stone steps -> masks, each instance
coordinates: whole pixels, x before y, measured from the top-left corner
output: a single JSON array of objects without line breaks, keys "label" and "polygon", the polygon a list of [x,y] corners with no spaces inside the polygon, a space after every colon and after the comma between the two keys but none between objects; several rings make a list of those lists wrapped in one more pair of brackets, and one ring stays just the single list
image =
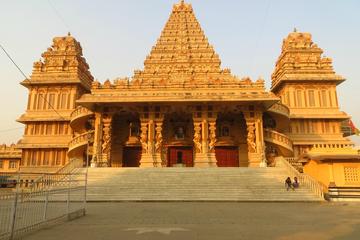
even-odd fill
[{"label": "stone steps", "polygon": [[317,197],[307,188],[300,188],[295,191],[291,190],[287,191],[284,186],[284,181],[288,174],[285,169],[279,167],[275,168],[163,168],[159,169],[123,168],[89,168],[87,197],[89,201],[322,201]]}]

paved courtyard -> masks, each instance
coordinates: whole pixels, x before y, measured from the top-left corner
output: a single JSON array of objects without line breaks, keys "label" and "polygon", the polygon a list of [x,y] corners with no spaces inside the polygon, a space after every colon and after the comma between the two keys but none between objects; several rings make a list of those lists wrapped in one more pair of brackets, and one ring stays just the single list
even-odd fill
[{"label": "paved courtyard", "polygon": [[61,240],[66,239],[79,240],[124,239],[128,240],[145,239],[179,239],[183,240],[202,239],[206,240],[213,239],[225,240],[230,239],[274,239],[309,240],[314,239],[318,240],[337,239],[341,240],[360,239],[360,204],[352,203],[343,203],[339,204],[331,203],[209,203],[203,202],[189,203],[185,202],[181,203],[162,202],[164,203],[88,203],[88,213],[85,217],[54,227],[38,231],[26,237],[25,240]]}]

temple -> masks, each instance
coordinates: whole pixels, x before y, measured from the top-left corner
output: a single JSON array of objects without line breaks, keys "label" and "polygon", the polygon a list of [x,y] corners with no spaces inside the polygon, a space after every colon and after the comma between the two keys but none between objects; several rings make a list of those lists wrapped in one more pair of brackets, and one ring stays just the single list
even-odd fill
[{"label": "temple", "polygon": [[[202,30],[191,5],[182,1],[175,5],[159,39],[145,60],[143,70],[136,70],[131,78],[120,78],[102,83],[95,81],[89,70],[79,42],[71,35],[54,38],[53,45],[44,52],[40,61],[35,61],[32,76],[21,83],[29,89],[27,111],[17,120],[26,126],[24,135],[17,145],[22,153],[20,170],[29,171],[35,168],[42,171],[56,171],[76,158],[84,164],[88,160],[92,167],[145,167],[149,168],[174,167],[273,167],[275,157],[282,156],[326,185],[360,184],[360,157],[352,142],[343,136],[340,124],[351,117],[339,110],[336,87],[346,79],[334,72],[331,59],[322,56],[323,52],[312,40],[311,34],[294,31],[284,39],[282,48],[273,73],[271,91],[266,91],[263,79],[240,78],[232,74],[230,70],[221,67],[221,60]],[[334,168],[339,173],[334,175]]]}]

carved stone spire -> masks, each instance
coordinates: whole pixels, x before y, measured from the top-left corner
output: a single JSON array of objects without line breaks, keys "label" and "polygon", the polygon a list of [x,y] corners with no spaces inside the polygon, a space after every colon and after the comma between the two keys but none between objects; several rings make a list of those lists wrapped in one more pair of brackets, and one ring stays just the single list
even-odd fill
[{"label": "carved stone spire", "polygon": [[272,75],[272,90],[285,81],[297,81],[301,80],[308,81],[331,81],[340,82],[344,81],[344,78],[335,74],[332,64],[332,59],[322,56],[323,50],[313,43],[311,34],[298,32],[294,28],[294,32],[290,33],[287,38],[283,40],[282,52],[277,61],[274,73]]},{"label": "carved stone spire", "polygon": [[53,40],[53,45],[42,54],[42,59],[34,63],[31,78],[31,82],[26,80],[22,83],[25,85],[30,84],[72,83],[79,83],[90,90],[93,78],[89,70],[89,65],[87,64],[82,52],[82,47],[78,41],[69,33],[64,37],[55,37]]},{"label": "carved stone spire", "polygon": [[144,63],[144,71],[135,71],[134,81],[139,81],[143,85],[157,84],[160,82],[172,83],[171,82],[183,84],[183,83],[198,80],[199,75],[202,75],[202,79],[206,79],[206,75],[220,75],[223,71],[220,67],[221,63],[219,56],[215,53],[214,49],[210,44],[194,14],[191,4],[182,1],[174,5],[170,17],[163,30],[160,37],[150,53],[147,57]]}]

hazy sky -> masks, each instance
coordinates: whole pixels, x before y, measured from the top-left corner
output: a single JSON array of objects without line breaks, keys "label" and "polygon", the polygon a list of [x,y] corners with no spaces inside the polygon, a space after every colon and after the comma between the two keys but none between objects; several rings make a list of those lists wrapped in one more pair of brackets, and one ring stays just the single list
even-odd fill
[{"label": "hazy sky", "polygon": [[[295,27],[300,31],[312,33],[314,42],[323,48],[325,56],[333,58],[336,72],[346,77],[347,81],[338,87],[339,100],[342,110],[353,116],[354,123],[360,128],[360,61],[360,0],[303,0],[299,1],[279,0],[191,0],[194,10],[207,36],[222,60],[222,66],[231,69],[234,74],[241,77],[248,76],[255,79],[261,76],[266,80],[268,89],[270,85],[270,77],[281,48],[282,41]],[[132,76],[133,70],[142,68],[144,59],[154,44],[166,22],[175,0],[33,0],[0,0],[2,4],[0,10],[0,42],[12,56],[28,77],[31,73],[32,65],[51,44],[53,37],[66,35],[69,30],[82,45],[84,54],[95,78],[101,81],[118,77]],[[27,89],[18,84],[24,78],[0,50],[0,105],[1,109],[0,128],[0,143],[16,142],[23,133],[23,129],[15,129],[23,126],[15,121],[25,110],[27,99]],[[360,140],[356,137],[355,141],[359,144]]]}]

